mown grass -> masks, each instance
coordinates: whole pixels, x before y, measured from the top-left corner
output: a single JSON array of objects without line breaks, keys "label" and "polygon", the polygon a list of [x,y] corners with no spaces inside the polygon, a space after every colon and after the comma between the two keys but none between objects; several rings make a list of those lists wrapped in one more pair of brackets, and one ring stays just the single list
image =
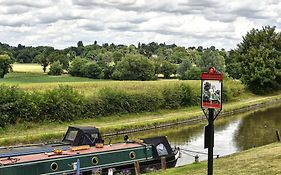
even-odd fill
[{"label": "mown grass", "polygon": [[[214,174],[217,175],[281,175],[281,144],[279,143],[272,144],[252,149],[214,160]],[[207,174],[207,161],[203,162],[170,169],[165,171],[161,171],[152,173],[149,173],[149,175],[172,175],[170,174],[177,175],[200,175]]]}]

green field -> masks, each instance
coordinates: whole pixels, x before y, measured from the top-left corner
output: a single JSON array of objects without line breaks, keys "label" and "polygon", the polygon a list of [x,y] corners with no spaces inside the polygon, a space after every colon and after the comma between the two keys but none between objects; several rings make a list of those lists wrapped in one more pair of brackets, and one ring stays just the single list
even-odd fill
[{"label": "green field", "polygon": [[0,84],[10,85],[14,85],[18,86],[23,89],[28,90],[45,90],[54,88],[60,85],[68,85],[72,87],[82,94],[88,95],[93,94],[101,89],[106,88],[110,88],[124,90],[131,92],[139,91],[148,91],[152,89],[159,88],[173,84],[187,83],[193,88],[200,88],[200,82],[192,80],[180,80],[174,79],[168,80],[146,81],[125,81],[103,80],[92,79],[80,77],[73,77],[67,74],[59,76],[53,76],[43,73],[42,69],[40,73],[41,66],[37,64],[14,64],[13,69],[14,72],[7,74],[4,79],[0,79]]}]

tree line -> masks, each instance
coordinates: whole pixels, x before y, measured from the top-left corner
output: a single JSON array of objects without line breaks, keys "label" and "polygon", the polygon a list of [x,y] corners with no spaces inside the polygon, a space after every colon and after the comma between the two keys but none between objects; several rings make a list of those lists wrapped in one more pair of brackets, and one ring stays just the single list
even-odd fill
[{"label": "tree line", "polygon": [[[50,66],[49,74],[58,75],[67,72],[74,76],[80,76],[92,78],[117,79],[120,80],[150,80],[157,79],[157,75],[162,74],[165,78],[169,78],[173,75],[177,75],[182,79],[199,79],[199,70],[204,69],[204,71],[209,64],[214,64],[219,70],[224,71],[225,64],[224,60],[227,53],[224,49],[219,50],[212,46],[209,48],[204,48],[200,45],[198,48],[192,47],[187,48],[175,45],[176,44],[168,45],[161,43],[159,44],[155,42],[144,44],[139,43],[137,47],[133,45],[126,46],[126,45],[105,44],[99,45],[95,40],[94,44],[84,46],[83,42],[79,41],[76,47],[71,47],[61,50],[55,49],[52,47],[43,46],[35,47],[27,47],[20,44],[16,47],[8,46],[10,45],[0,43],[0,53],[8,55],[14,62],[23,63],[36,63],[41,64],[43,72],[46,72],[48,66]],[[190,76],[195,73],[196,75]]]},{"label": "tree line", "polygon": [[223,72],[226,76],[236,79],[240,79],[244,83],[253,91],[257,93],[265,93],[271,91],[280,89],[281,85],[281,33],[276,31],[275,27],[266,26],[261,29],[253,29],[245,35],[235,49],[228,51],[223,49],[219,50],[213,46],[208,48],[198,47],[184,47],[173,44],[169,45],[162,43],[151,42],[147,44],[141,43],[137,45],[118,45],[105,43],[101,45],[96,41],[92,44],[84,46],[83,42],[79,41],[76,47],[71,47],[60,50],[45,46],[33,47],[27,47],[20,44],[15,48],[6,44],[0,43],[0,78],[10,71],[12,62],[27,63],[38,63],[42,65],[42,71],[46,72],[48,66],[50,66],[49,74],[55,75],[59,75],[66,72],[74,76],[93,78],[124,80],[156,80],[161,74],[166,78],[171,78],[172,75],[181,79],[199,79],[202,71],[206,71],[210,66],[214,66],[219,72]]}]

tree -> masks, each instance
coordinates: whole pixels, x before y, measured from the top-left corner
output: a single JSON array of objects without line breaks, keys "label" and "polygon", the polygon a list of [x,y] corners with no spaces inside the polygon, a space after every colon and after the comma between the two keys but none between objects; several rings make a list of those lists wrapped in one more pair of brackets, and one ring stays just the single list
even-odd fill
[{"label": "tree", "polygon": [[241,77],[241,66],[238,60],[237,61],[238,56],[236,54],[238,53],[236,52],[232,50],[230,50],[228,55],[227,55],[225,60],[226,64],[226,71],[230,77],[234,78],[235,79],[240,79]]},{"label": "tree", "polygon": [[40,54],[36,55],[35,60],[39,63],[40,63],[43,68],[44,73],[45,73],[49,64],[50,64],[50,60],[49,56],[53,51],[54,53],[54,48],[50,47],[46,47],[42,52],[43,53],[38,53]]},{"label": "tree", "polygon": [[193,66],[189,69],[191,70],[186,71],[185,75],[185,79],[192,80],[200,80],[201,70],[201,69],[195,66]]},{"label": "tree", "polygon": [[179,66],[177,72],[180,76],[181,77],[185,75],[186,71],[190,69],[192,65],[190,61],[191,60],[186,59],[184,60],[183,60],[181,64]]},{"label": "tree", "polygon": [[55,61],[55,62],[51,64],[50,69],[48,73],[48,74],[53,75],[61,75],[63,72],[63,65],[59,62],[61,61]]},{"label": "tree", "polygon": [[59,51],[56,51],[52,52],[50,55],[49,53],[48,60],[51,62],[49,63],[53,63],[57,61],[58,61],[62,64],[63,68],[63,69],[67,70],[69,66],[69,60],[67,56],[67,55],[64,54]]},{"label": "tree", "polygon": [[201,59],[199,62],[199,68],[203,71],[208,71],[209,67],[215,67],[217,71],[221,72],[225,72],[225,61],[223,56],[221,55],[220,55],[219,51],[213,51],[207,50],[203,52]]},{"label": "tree", "polygon": [[113,79],[126,80],[151,80],[156,78],[155,75],[155,68],[153,62],[151,61],[147,58],[141,55],[136,55],[128,54],[130,55],[126,55],[122,60],[117,63],[115,71],[113,73]]},{"label": "tree", "polygon": [[84,65],[81,69],[82,73],[83,71],[84,76],[90,78],[97,79],[101,78],[102,70],[102,69],[97,63],[93,62],[88,62],[88,63]]},{"label": "tree", "polygon": [[277,33],[275,30],[275,27],[266,26],[261,29],[253,29],[246,34],[247,35],[243,37],[243,41],[239,44],[237,49],[235,49],[235,56],[237,60],[240,65],[241,74],[241,78],[242,82],[246,84],[249,88],[251,90],[256,93],[265,93],[271,91],[276,90],[281,88],[281,32]]},{"label": "tree", "polygon": [[8,56],[10,55],[5,54],[4,55],[0,55],[0,78],[4,78],[4,75],[8,73],[9,73],[10,70],[12,70],[12,68],[11,64],[13,64],[13,60]]},{"label": "tree", "polygon": [[176,73],[177,67],[176,65],[171,63],[167,61],[162,61],[160,68],[160,73],[162,73],[166,79],[170,78],[171,75]]},{"label": "tree", "polygon": [[88,60],[84,58],[78,57],[76,57],[72,62],[70,67],[69,69],[69,73],[73,76],[83,77],[84,75],[82,71],[82,67],[87,63],[88,63]]},{"label": "tree", "polygon": [[117,64],[118,61],[122,61],[121,60],[123,56],[123,55],[120,51],[116,51],[112,53],[114,54],[112,55],[114,63]]}]

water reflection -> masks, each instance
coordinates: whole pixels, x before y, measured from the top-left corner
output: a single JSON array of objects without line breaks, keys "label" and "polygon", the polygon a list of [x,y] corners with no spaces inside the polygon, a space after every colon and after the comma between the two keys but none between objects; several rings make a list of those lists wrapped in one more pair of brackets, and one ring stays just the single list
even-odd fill
[{"label": "water reflection", "polygon": [[281,108],[280,106],[278,107],[271,108],[267,110],[254,112],[243,118],[235,134],[235,141],[239,150],[243,150],[268,144],[276,141],[275,129],[281,131]]},{"label": "water reflection", "polygon": [[[259,146],[271,143],[276,141],[275,129],[279,129],[281,132],[281,113],[279,112],[281,109],[281,105],[272,107],[262,111],[250,112],[247,113],[224,118],[220,117],[215,122],[215,140],[214,155],[218,155],[222,156],[230,154],[256,146]],[[194,162],[194,156],[198,154],[200,160],[206,160],[207,158],[207,149],[204,149],[204,134],[203,129],[207,122],[202,120],[202,122],[195,126],[178,125],[170,128],[164,128],[131,134],[128,136],[131,138],[143,138],[163,135],[167,136],[173,147],[174,146],[178,146],[183,149],[202,152],[202,154],[191,152],[185,152],[188,154],[182,154],[182,158],[178,161],[178,165],[181,165]],[[114,141],[123,141],[123,136],[114,137]]]}]

